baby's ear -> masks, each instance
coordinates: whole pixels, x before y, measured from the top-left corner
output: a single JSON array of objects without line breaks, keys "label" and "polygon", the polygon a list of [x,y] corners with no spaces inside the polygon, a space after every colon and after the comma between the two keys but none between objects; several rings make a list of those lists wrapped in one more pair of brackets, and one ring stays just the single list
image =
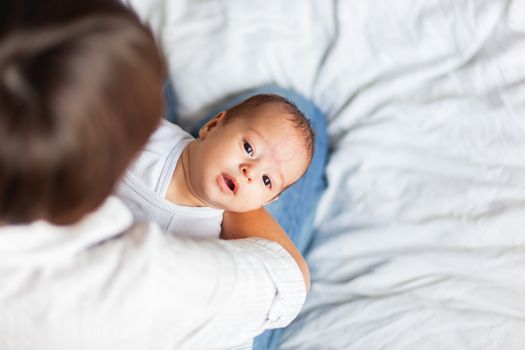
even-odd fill
[{"label": "baby's ear", "polygon": [[226,115],[226,111],[222,111],[214,117],[207,122],[199,131],[199,138],[202,139],[206,138],[206,137],[210,131],[219,126],[223,123],[225,115]]}]

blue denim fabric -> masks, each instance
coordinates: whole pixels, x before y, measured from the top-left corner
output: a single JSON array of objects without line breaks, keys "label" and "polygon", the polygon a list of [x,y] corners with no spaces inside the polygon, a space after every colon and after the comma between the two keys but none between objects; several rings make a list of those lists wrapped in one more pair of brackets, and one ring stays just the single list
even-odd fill
[{"label": "blue denim fabric", "polygon": [[176,110],[175,112],[176,101],[175,94],[172,83],[170,79],[166,79],[163,90],[165,101],[165,109],[164,107],[165,119],[173,123],[177,122],[176,121]]},{"label": "blue denim fabric", "polygon": [[[313,222],[317,205],[321,195],[326,187],[325,169],[328,153],[328,137],[325,116],[312,102],[296,92],[273,85],[267,85],[241,93],[230,98],[216,108],[198,123],[193,133],[195,137],[200,127],[218,113],[231,107],[254,95],[264,93],[273,93],[286,98],[294,103],[310,120],[316,135],[314,155],[310,166],[304,176],[292,186],[281,194],[280,198],[266,207],[287,233],[302,254],[306,254],[314,236]],[[258,350],[276,349],[282,329],[266,331],[254,339],[253,349]],[[167,96],[168,103],[173,100]]]}]

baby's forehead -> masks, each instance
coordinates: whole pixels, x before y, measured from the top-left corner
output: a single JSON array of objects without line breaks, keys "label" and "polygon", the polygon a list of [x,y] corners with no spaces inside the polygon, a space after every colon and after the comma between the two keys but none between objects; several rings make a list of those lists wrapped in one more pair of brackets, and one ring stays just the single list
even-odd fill
[{"label": "baby's forehead", "polygon": [[246,130],[250,133],[254,134],[255,137],[262,139],[278,158],[282,158],[286,160],[295,152],[303,153],[306,152],[305,146],[307,142],[306,137],[296,126],[289,116],[284,115],[282,116],[274,116],[267,118],[255,118],[250,122],[246,123]]},{"label": "baby's forehead", "polygon": [[295,123],[292,115],[281,112],[267,113],[260,112],[241,118],[247,127],[251,128],[258,132],[265,133],[270,132],[270,133],[279,135],[284,132],[289,138],[300,139],[302,138]]},{"label": "baby's forehead", "polygon": [[246,128],[247,132],[255,134],[254,136],[260,138],[269,144],[290,147],[296,144],[301,144],[305,142],[304,137],[298,129],[294,126],[292,122],[284,118],[268,120],[258,120],[257,122],[247,123]]},{"label": "baby's forehead", "polygon": [[270,157],[276,162],[280,165],[288,163],[303,153],[304,148],[301,146],[299,137],[294,137],[290,135],[290,137],[275,138],[268,142],[268,148]]},{"label": "baby's forehead", "polygon": [[298,137],[297,132],[281,138],[276,138],[273,142],[269,142],[268,147],[268,155],[273,162],[279,167],[287,180],[285,185],[289,185],[294,182],[305,172],[309,165],[311,160],[305,147],[303,138],[299,136]]}]

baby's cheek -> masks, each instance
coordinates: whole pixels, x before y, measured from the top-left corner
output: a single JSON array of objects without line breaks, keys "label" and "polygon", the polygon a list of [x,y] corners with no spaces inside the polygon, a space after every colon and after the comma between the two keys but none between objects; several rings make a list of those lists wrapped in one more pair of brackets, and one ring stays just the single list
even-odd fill
[{"label": "baby's cheek", "polygon": [[251,194],[251,198],[249,200],[249,205],[252,211],[253,210],[258,209],[266,205],[269,200],[269,195],[263,190],[259,190]]}]

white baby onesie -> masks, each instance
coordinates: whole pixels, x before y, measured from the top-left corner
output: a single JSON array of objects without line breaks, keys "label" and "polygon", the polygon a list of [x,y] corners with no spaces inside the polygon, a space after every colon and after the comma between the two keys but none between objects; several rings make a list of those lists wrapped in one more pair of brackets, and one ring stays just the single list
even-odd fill
[{"label": "white baby onesie", "polygon": [[158,223],[165,232],[195,237],[219,237],[222,219],[223,210],[207,207],[192,207],[182,206],[168,201],[165,197],[171,178],[180,156],[185,148],[194,138],[175,124],[163,120],[135,161],[126,172],[116,191],[117,196],[130,208],[136,221],[153,221]]}]

